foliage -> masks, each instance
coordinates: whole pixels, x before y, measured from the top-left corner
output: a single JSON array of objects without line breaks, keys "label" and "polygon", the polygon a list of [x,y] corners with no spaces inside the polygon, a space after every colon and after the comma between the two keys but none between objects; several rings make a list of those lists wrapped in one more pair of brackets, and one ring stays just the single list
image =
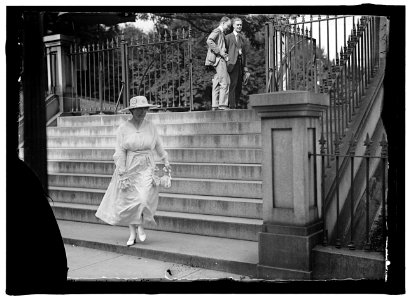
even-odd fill
[{"label": "foliage", "polygon": [[213,29],[218,26],[220,19],[224,16],[232,17],[237,16],[241,17],[243,21],[243,32],[247,39],[248,43],[248,67],[252,75],[247,85],[243,87],[243,94],[240,102],[240,106],[247,107],[248,98],[250,94],[258,93],[265,90],[265,71],[264,36],[264,23],[269,20],[269,16],[263,15],[234,15],[218,13],[170,13],[146,14],[136,14],[138,19],[149,20],[155,22],[156,31],[162,34],[181,28],[191,28],[192,40],[193,85],[193,100],[195,109],[209,109],[211,106],[211,98],[212,78],[215,72],[212,68],[206,67],[204,63],[207,51],[206,39]]},{"label": "foliage", "polygon": [[[218,13],[160,13],[152,14],[135,12],[136,19],[153,21],[155,26],[155,32],[148,35],[132,25],[127,25],[121,28],[117,25],[108,26],[102,25],[89,25],[86,30],[77,26],[76,36],[80,42],[110,41],[123,34],[126,41],[145,41],[152,38],[154,33],[163,38],[183,28],[187,31],[191,27],[192,78],[193,100],[195,109],[209,109],[211,105],[211,95],[212,81],[215,71],[204,65],[207,49],[206,39],[212,30],[216,27],[223,16],[234,17],[240,17],[243,21],[243,33],[247,41],[247,66],[251,74],[248,84],[244,86],[240,101],[240,106],[247,108],[249,95],[264,92],[266,88],[265,51],[265,23],[269,21],[283,22],[292,15],[238,15]],[[190,87],[187,73],[189,64],[185,50],[173,57],[174,61],[180,61],[183,72],[177,72],[168,64],[164,62],[164,52],[168,52],[163,46],[155,47],[146,47],[147,51],[140,55],[130,63],[131,71],[130,85],[133,91],[137,93],[143,93],[161,103],[173,100],[170,99],[184,99],[183,103],[187,104],[191,95],[189,93]],[[298,64],[303,63],[303,53],[298,53]],[[300,80],[301,72],[294,74],[293,80]],[[171,61],[169,53],[167,59]]]},{"label": "foliage", "polygon": [[147,37],[147,35],[140,29],[130,24],[126,24],[124,28],[120,29],[119,26],[116,26],[114,30],[115,31],[115,35],[117,36],[122,33],[124,36],[124,40],[129,41],[133,39],[136,39],[141,41],[144,37],[145,40]]}]

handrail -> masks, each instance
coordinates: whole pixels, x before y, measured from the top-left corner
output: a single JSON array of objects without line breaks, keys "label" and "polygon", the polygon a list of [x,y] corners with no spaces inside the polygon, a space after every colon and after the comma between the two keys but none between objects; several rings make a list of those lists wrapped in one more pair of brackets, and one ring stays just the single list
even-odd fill
[{"label": "handrail", "polygon": [[[369,123],[364,120],[368,120],[373,110],[378,111],[377,103],[379,91],[381,90],[384,78],[383,68],[381,68],[375,79],[377,81],[370,84],[370,93],[364,101],[364,105],[360,109],[351,127],[352,132],[348,132],[344,138],[345,142],[337,146],[338,153],[326,154],[324,148],[325,141],[322,141],[323,135],[320,141],[321,147],[321,154],[322,159],[337,156],[343,159],[338,163],[339,178],[343,178],[349,171],[350,163],[354,157],[361,157],[386,159],[384,155],[374,155],[355,152],[354,145],[357,145],[352,141],[359,141],[367,129],[365,125]],[[328,237],[338,236],[338,232],[337,227],[327,228],[325,220],[326,216],[326,211],[335,209],[329,205],[336,205],[336,194],[340,194],[339,189],[339,179],[334,176],[337,169],[337,160],[334,159],[329,167],[324,170],[325,176],[322,176],[323,196],[322,205],[324,220],[325,231],[333,229],[330,233],[326,233],[323,245],[328,243]],[[347,201],[352,201],[353,195],[348,191],[344,191],[341,196],[346,197],[339,200],[341,201],[338,210],[342,208]],[[353,241],[350,242],[349,249],[355,249]],[[354,173],[354,177],[361,171],[357,168]],[[352,193],[354,184],[351,184],[350,188]],[[340,243],[336,243],[336,247],[340,247]],[[357,191],[362,189],[357,186]],[[366,232],[370,228],[365,228]],[[375,125],[378,127],[378,121]],[[383,189],[386,189],[383,184]],[[347,221],[342,219],[342,222]]]},{"label": "handrail", "polygon": [[[350,146],[349,141],[353,139],[357,141],[360,137],[360,133],[364,130],[365,126],[365,121],[368,117],[374,104],[376,103],[378,93],[383,83],[384,79],[384,68],[380,68],[380,73],[376,76],[375,80],[377,80],[372,90],[372,94],[369,96],[369,100],[364,103],[365,106],[359,111],[356,117],[356,120],[352,123],[352,127],[354,131],[351,134],[347,133],[341,142],[342,147],[340,149],[341,153],[345,153],[349,156]],[[332,176],[327,176],[326,184],[329,188],[326,190],[326,194],[325,199],[327,199],[329,199],[331,194],[335,193],[335,181],[331,181]],[[340,169],[345,170],[348,166],[348,160],[344,159],[340,165]],[[326,200],[326,204],[328,201]]]}]

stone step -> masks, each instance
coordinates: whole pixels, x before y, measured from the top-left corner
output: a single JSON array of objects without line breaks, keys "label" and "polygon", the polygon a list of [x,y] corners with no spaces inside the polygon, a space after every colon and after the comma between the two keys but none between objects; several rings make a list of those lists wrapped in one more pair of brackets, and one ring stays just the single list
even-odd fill
[{"label": "stone step", "polygon": [[[157,130],[160,136],[190,135],[205,134],[213,134],[217,133],[222,134],[246,134],[261,133],[261,121],[252,121],[250,122],[237,122],[203,123],[172,124],[157,124]],[[98,135],[108,136],[115,135],[117,130],[117,126],[105,126],[75,127],[47,127],[47,137],[58,136],[68,137],[83,136],[100,136]]]},{"label": "stone step", "polygon": [[[147,229],[191,234],[220,237],[234,239],[257,241],[257,234],[261,231],[263,221],[256,219],[229,217],[198,214],[193,214],[174,212],[157,211],[155,217],[158,226],[153,225],[147,226]],[[98,206],[81,204],[54,202],[50,203],[56,219],[88,223],[105,224],[95,216]]]},{"label": "stone step", "polygon": [[[171,189],[160,188],[160,191],[174,194],[178,194],[220,196],[232,197],[253,198],[262,198],[262,181],[256,181],[230,180],[208,179],[180,178],[173,178]],[[106,189],[108,187],[112,177],[111,175],[85,174],[55,173],[48,173],[48,181],[50,186],[61,187],[76,187],[83,188]]]},{"label": "stone step", "polygon": [[[257,133],[251,134],[243,134],[239,135],[235,134],[209,134],[165,136],[161,136],[161,138],[165,147],[182,147],[186,148],[195,147],[216,148],[220,147],[229,148],[239,148],[243,147],[250,148],[261,148],[261,134]],[[110,136],[73,136],[69,137],[63,136],[49,136],[47,140],[47,144],[49,148],[80,147],[84,148],[101,147],[114,148],[116,143],[116,139],[114,135]]]},{"label": "stone step", "polygon": [[[166,193],[160,193],[159,196],[158,210],[163,211],[170,211],[188,213],[215,215],[234,217],[262,219],[262,199],[252,199],[212,196],[186,195]],[[55,201],[59,202],[83,204],[96,205],[100,204],[106,190],[98,189],[77,188],[67,187],[57,187],[49,186],[49,196]]]},{"label": "stone step", "polygon": [[[250,110],[247,109],[243,110],[217,111],[180,112],[154,113],[147,113],[147,119],[151,120],[156,124],[175,124],[200,123],[221,122],[221,120],[228,122],[240,122],[259,121],[260,119],[255,110]],[[88,126],[118,126],[123,121],[131,118],[131,114],[120,114],[116,115],[100,115],[78,116],[66,116],[58,118],[58,126],[69,127],[77,126],[81,127]]]},{"label": "stone step", "polygon": [[[226,179],[239,180],[262,180],[261,174],[262,170],[260,164],[223,164],[201,163],[178,163],[176,162],[171,164],[173,177],[186,178]],[[48,172],[53,173],[65,173],[88,174],[95,174],[112,175],[115,168],[113,161],[96,161],[48,160]],[[162,168],[163,164],[158,164],[159,168]]]},{"label": "stone step", "polygon": [[130,247],[125,246],[125,243],[128,238],[128,229],[123,227],[58,220],[58,225],[65,244],[91,248],[100,250],[170,262],[186,264],[195,267],[227,272],[253,277],[257,277],[258,249],[258,243],[253,241],[247,241],[206,236],[159,231],[146,230],[147,240],[143,243],[138,243]]},{"label": "stone step", "polygon": [[[166,148],[170,162],[189,162],[206,163],[247,164],[260,164],[262,155],[261,149],[243,148],[239,149],[231,148]],[[55,160],[82,160],[105,161],[113,160],[114,148],[48,148],[48,159]]]}]

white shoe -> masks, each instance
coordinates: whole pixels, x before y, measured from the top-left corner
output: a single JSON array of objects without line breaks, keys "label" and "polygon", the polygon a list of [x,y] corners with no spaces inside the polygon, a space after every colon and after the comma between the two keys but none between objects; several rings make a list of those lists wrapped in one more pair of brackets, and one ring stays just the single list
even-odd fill
[{"label": "white shoe", "polygon": [[144,242],[146,238],[146,235],[142,226],[138,226],[138,231],[137,229],[139,240],[142,242]]},{"label": "white shoe", "polygon": [[130,238],[127,242],[127,246],[131,246],[135,244],[136,242],[136,238]]}]

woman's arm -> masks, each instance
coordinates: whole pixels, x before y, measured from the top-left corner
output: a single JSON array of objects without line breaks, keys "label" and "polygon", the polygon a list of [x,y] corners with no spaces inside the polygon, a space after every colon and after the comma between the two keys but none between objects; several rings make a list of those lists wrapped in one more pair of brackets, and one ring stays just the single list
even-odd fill
[{"label": "woman's arm", "polygon": [[120,126],[117,131],[116,138],[116,143],[115,152],[113,156],[114,162],[116,166],[117,170],[120,176],[126,172],[126,161],[127,151],[123,146],[124,135],[124,131],[122,126]]},{"label": "woman's arm", "polygon": [[168,159],[168,154],[164,149],[162,141],[159,135],[155,126],[154,124],[153,127],[153,131],[155,143],[155,149],[158,155],[168,169],[170,166]]}]

